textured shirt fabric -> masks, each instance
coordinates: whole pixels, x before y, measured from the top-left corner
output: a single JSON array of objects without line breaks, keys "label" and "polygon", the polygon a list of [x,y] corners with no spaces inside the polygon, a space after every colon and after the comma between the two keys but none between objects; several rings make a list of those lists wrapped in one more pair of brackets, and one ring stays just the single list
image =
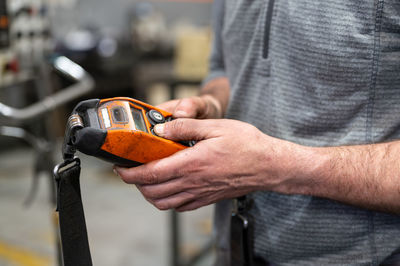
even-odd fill
[{"label": "textured shirt fabric", "polygon": [[[214,45],[210,65],[210,76],[206,81],[222,76],[228,77],[231,87],[230,102],[226,117],[249,122],[268,135],[307,146],[332,146],[373,143],[398,139],[400,135],[400,0],[332,0],[326,1],[304,0],[215,0],[215,30]],[[255,256],[274,265],[376,265],[400,246],[400,216],[371,211],[316,197],[280,194],[271,192],[257,192],[249,196],[255,201],[250,213],[255,217],[254,250]],[[229,265],[229,231],[230,201],[222,201],[216,205],[216,226],[218,254],[217,265]]]}]

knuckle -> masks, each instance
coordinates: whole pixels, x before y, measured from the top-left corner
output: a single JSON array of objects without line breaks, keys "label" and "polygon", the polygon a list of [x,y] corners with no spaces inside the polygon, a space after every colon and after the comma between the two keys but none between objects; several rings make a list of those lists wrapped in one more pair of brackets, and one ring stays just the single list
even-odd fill
[{"label": "knuckle", "polygon": [[154,206],[158,209],[162,211],[167,210],[168,210],[172,207],[168,206],[170,205],[166,203],[161,201],[156,201],[155,203],[154,201]]},{"label": "knuckle", "polygon": [[145,200],[151,204],[155,206],[154,201],[153,199],[145,197]]},{"label": "knuckle", "polygon": [[126,183],[127,184],[134,184],[136,179],[136,176],[132,175],[134,174],[123,173],[119,173],[119,175],[122,181]]},{"label": "knuckle", "polygon": [[186,98],[182,100],[181,104],[186,108],[194,108],[198,103],[199,99],[196,95],[195,97]]},{"label": "knuckle", "polygon": [[129,178],[125,175],[120,175],[121,180],[127,184],[131,184],[132,183],[130,179],[131,178]]},{"label": "knuckle", "polygon": [[177,181],[177,186],[183,185],[181,183],[181,179],[186,177],[186,174],[187,170],[185,168],[181,167],[177,168],[171,169],[170,174],[171,178],[172,178]]},{"label": "knuckle", "polygon": [[196,102],[194,97],[190,98],[187,98],[182,101],[182,104],[189,107],[193,106],[197,103]]},{"label": "knuckle", "polygon": [[153,172],[151,172],[148,178],[149,183],[151,184],[155,184],[159,182],[159,178],[158,174],[157,174]]},{"label": "knuckle", "polygon": [[159,199],[163,197],[164,195],[163,191],[159,190],[161,189],[156,189],[151,187],[145,186],[146,187],[142,187],[140,190],[142,194],[145,198],[154,199]]},{"label": "knuckle", "polygon": [[185,128],[184,125],[184,120],[182,119],[178,119],[176,120],[175,120],[171,122],[166,124],[168,130],[169,129],[171,131],[176,132],[180,132]]},{"label": "knuckle", "polygon": [[193,115],[191,114],[194,108],[195,104],[195,102],[190,98],[183,98],[185,99],[181,99],[177,104],[174,112],[183,111],[188,114],[186,115],[189,117]]},{"label": "knuckle", "polygon": [[159,183],[160,177],[158,173],[159,172],[155,170],[157,169],[153,169],[153,170],[148,172],[147,174],[146,183],[151,184],[155,184]]},{"label": "knuckle", "polygon": [[140,191],[143,195],[145,198],[149,198],[151,197],[151,193],[148,187],[142,186],[140,189]]}]

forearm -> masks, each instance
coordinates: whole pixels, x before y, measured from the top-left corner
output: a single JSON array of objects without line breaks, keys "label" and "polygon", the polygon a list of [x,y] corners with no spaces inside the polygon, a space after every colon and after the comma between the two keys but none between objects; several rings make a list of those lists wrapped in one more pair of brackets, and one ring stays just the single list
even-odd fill
[{"label": "forearm", "polygon": [[303,150],[297,154],[299,154],[300,159],[295,162],[298,181],[299,183],[298,190],[293,186],[285,192],[311,195],[326,198],[361,207],[375,210],[395,213],[400,214],[400,165],[398,161],[400,150],[400,141],[370,145],[348,146],[321,148],[315,148],[296,146],[295,151]]},{"label": "forearm", "polygon": [[208,100],[212,104],[208,107],[215,109],[211,112],[218,114],[213,117],[223,117],[226,111],[228,105],[230,92],[230,87],[228,79],[225,77],[221,77],[212,80],[206,83],[201,90],[200,95]]}]

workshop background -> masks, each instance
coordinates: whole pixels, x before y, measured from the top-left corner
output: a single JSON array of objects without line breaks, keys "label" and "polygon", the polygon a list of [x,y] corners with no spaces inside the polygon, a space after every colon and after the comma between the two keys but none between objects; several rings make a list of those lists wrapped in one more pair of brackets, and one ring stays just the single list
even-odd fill
[{"label": "workshop background", "polygon": [[[183,1],[91,0],[0,0],[0,266],[35,266],[60,265],[57,220],[55,214],[55,199],[52,172],[53,166],[61,161],[61,147],[66,121],[73,107],[81,100],[92,98],[104,98],[120,96],[132,97],[155,105],[171,98],[180,98],[198,94],[201,80],[206,76],[211,37],[211,0]],[[82,163],[81,186],[93,263],[97,266],[168,266],[211,265],[213,260],[212,229],[212,207],[206,207],[192,212],[180,214],[170,211],[163,212],[156,209],[144,200],[135,187],[123,183],[112,171],[112,164],[79,153]]]}]

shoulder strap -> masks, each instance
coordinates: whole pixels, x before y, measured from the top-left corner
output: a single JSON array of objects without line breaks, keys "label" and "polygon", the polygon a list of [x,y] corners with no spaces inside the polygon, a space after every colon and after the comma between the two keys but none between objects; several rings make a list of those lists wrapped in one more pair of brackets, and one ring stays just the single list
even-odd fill
[{"label": "shoulder strap", "polygon": [[253,229],[253,223],[248,211],[251,206],[251,200],[246,197],[245,195],[234,200],[233,208],[230,227],[230,238],[231,248],[230,252],[231,256],[231,265],[244,266],[253,266],[253,255],[252,257],[253,249],[252,245]]},{"label": "shoulder strap", "polygon": [[399,248],[396,250],[388,257],[382,262],[378,265],[381,266],[396,266],[400,265],[400,248]]},{"label": "shoulder strap", "polygon": [[[76,163],[68,168],[67,167],[67,163],[58,166],[55,170],[55,175],[57,183],[57,210],[59,213],[60,231],[61,237],[64,266],[91,266],[92,263],[85,220],[79,181],[81,168],[79,159],[76,157],[72,163]],[[67,169],[61,169],[62,166]]]}]

